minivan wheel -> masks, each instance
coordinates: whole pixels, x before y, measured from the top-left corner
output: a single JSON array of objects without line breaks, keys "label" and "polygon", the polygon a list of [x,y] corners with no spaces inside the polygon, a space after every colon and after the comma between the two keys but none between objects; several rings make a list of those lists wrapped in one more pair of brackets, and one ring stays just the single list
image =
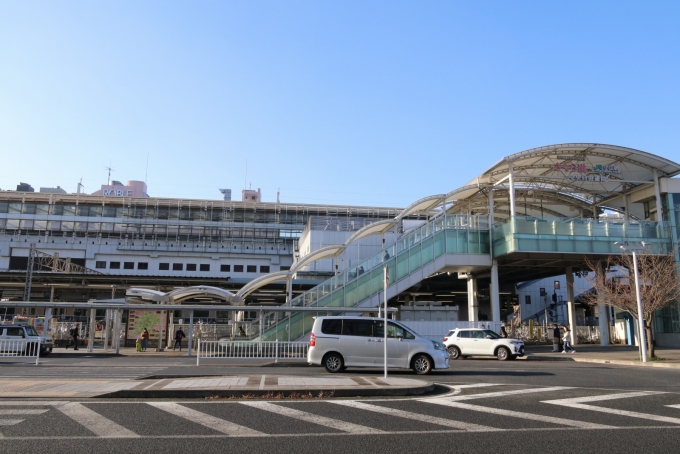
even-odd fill
[{"label": "minivan wheel", "polygon": [[326,370],[330,373],[336,373],[341,371],[344,369],[343,360],[339,354],[335,353],[328,353],[324,358],[323,363]]},{"label": "minivan wheel", "polygon": [[454,346],[452,346],[448,348],[449,358],[452,360],[456,360],[461,358],[461,354],[460,349]]},{"label": "minivan wheel", "polygon": [[432,360],[427,356],[422,354],[418,354],[413,360],[413,370],[416,374],[421,375],[427,374],[431,371],[432,367]]},{"label": "minivan wheel", "polygon": [[503,361],[509,359],[510,355],[510,353],[508,349],[504,347],[500,347],[497,352],[497,356],[498,360]]}]

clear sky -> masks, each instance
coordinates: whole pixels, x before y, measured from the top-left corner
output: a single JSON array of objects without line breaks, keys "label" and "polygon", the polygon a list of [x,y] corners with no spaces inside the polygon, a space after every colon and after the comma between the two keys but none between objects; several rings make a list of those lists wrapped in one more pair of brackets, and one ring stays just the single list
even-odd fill
[{"label": "clear sky", "polygon": [[0,189],[14,189],[21,180],[37,187],[59,185],[73,193],[80,178],[89,194],[106,182],[109,162],[116,180],[147,180],[151,196],[220,199],[218,188],[231,188],[237,201],[245,184],[263,190],[263,201],[274,201],[280,187],[282,202],[403,207],[418,198],[458,188],[505,156],[534,147],[567,142],[597,142],[633,147],[680,162],[680,1],[347,1],[62,1],[0,0]]}]

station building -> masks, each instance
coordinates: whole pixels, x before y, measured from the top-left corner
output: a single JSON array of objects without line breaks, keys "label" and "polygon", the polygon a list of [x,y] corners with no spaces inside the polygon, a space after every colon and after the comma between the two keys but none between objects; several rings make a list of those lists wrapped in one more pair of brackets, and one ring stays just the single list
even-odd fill
[{"label": "station building", "polygon": [[[319,307],[320,312],[341,312],[343,307],[364,307],[373,314],[385,296],[403,320],[487,322],[495,327],[515,314],[514,307],[531,304],[530,299],[518,300],[525,283],[562,280],[565,319],[574,327],[580,318],[596,319],[604,340],[608,338],[611,310],[604,301],[594,309],[575,306],[574,278],[588,271],[587,261],[596,262],[621,251],[615,242],[647,243],[652,254],[677,253],[680,194],[680,165],[668,159],[638,150],[606,144],[571,143],[540,147],[507,156],[461,187],[448,192],[420,198],[405,208],[324,206],[259,202],[259,196],[241,202],[154,198],[146,196],[146,187],[135,184],[136,193],[109,185],[96,195],[8,191],[0,193],[0,288],[3,300],[23,299],[30,246],[48,255],[64,257],[88,270],[68,273],[34,269],[30,299],[70,301],[100,299],[131,291],[137,296],[192,286],[212,286],[230,291],[247,306],[280,305]],[[291,339],[303,338],[311,327],[312,312],[274,318],[257,339],[278,339],[283,331]],[[653,326],[657,345],[680,345],[680,318],[677,303],[659,312]],[[220,318],[218,310],[202,316],[228,323],[229,313]],[[383,293],[385,266],[390,282]],[[176,317],[187,317],[179,310]]]}]

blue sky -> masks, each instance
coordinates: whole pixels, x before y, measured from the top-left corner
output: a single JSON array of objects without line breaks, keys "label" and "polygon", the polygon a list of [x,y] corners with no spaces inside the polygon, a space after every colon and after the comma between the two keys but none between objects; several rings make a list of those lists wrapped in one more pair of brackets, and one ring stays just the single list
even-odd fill
[{"label": "blue sky", "polygon": [[152,196],[220,199],[218,188],[231,188],[237,201],[244,184],[262,188],[264,201],[274,201],[280,187],[281,201],[318,204],[403,206],[420,197],[446,192],[462,185],[506,155],[539,146],[567,142],[598,142],[633,147],[680,162],[680,1],[448,1],[444,2],[288,1],[5,1],[0,3],[0,189],[13,189],[21,180],[37,187],[59,185],[74,193],[81,176],[87,193],[106,183],[106,165],[114,166],[114,180],[145,179],[147,155],[149,192]]}]

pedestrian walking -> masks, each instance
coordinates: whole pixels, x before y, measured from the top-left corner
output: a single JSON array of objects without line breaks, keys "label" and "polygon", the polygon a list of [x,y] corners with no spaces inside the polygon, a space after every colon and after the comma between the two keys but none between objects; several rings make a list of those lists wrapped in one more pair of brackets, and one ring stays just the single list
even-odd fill
[{"label": "pedestrian walking", "polygon": [[175,343],[173,347],[173,351],[178,345],[180,351],[182,350],[181,346],[182,348],[181,342],[184,337],[186,337],[185,334],[181,328],[178,328],[175,335]]},{"label": "pedestrian walking", "polygon": [[508,333],[506,331],[504,326],[501,326],[499,333],[499,336],[502,338],[508,338]]},{"label": "pedestrian walking", "polygon": [[574,353],[575,349],[572,348],[570,338],[570,331],[568,327],[564,325],[564,334],[562,338],[564,347],[562,353]]},{"label": "pedestrian walking", "polygon": [[78,350],[79,325],[80,324],[76,324],[74,328],[71,329],[69,333],[71,337],[71,339],[67,345],[66,344],[66,348],[67,350],[72,343],[74,346],[74,350]]},{"label": "pedestrian walking", "polygon": [[145,327],[142,333],[141,332],[142,346],[142,351],[146,351],[148,343],[149,338],[150,336],[148,331]]}]

